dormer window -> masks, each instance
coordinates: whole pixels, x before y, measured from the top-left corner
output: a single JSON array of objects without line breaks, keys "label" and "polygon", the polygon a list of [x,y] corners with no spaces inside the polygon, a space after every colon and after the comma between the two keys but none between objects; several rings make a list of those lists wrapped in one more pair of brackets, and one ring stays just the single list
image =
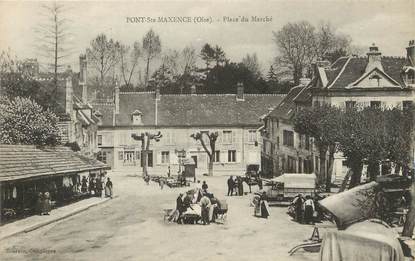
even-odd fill
[{"label": "dormer window", "polygon": [[132,114],[132,121],[133,125],[140,125],[144,124],[142,122],[142,112],[138,110],[135,110]]},{"label": "dormer window", "polygon": [[376,83],[374,85],[376,86],[377,84],[377,87],[380,87],[380,83],[381,77],[379,75],[375,74],[372,75],[368,78]]}]

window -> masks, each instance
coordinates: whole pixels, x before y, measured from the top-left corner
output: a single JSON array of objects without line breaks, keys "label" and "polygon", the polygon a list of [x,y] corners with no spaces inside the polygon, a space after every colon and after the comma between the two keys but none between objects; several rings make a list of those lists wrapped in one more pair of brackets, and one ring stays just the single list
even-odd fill
[{"label": "window", "polygon": [[287,172],[295,173],[296,171],[296,159],[294,157],[288,156],[287,159]]},{"label": "window", "polygon": [[133,125],[140,125],[144,124],[142,122],[142,115],[141,111],[137,110],[135,110],[132,114],[132,121]]},{"label": "window", "polygon": [[381,101],[370,101],[370,107],[375,108],[380,108],[381,106]]},{"label": "window", "polygon": [[97,137],[98,143],[98,145],[102,145],[102,135],[98,135]]},{"label": "window", "polygon": [[220,151],[215,151],[213,155],[213,162],[220,162]]},{"label": "window", "polygon": [[256,130],[249,130],[248,133],[248,142],[255,142],[257,141],[257,137]]},{"label": "window", "polygon": [[107,163],[107,153],[103,151],[102,151],[98,153],[97,158],[98,160],[104,163]]},{"label": "window", "polygon": [[124,152],[123,151],[119,151],[118,154],[118,160],[122,161],[124,158]]},{"label": "window", "polygon": [[295,146],[294,145],[294,135],[293,131],[284,130],[283,133],[283,145],[291,147]]},{"label": "window", "polygon": [[170,163],[169,151],[162,151],[161,154],[161,163],[164,164]]},{"label": "window", "polygon": [[135,161],[135,152],[133,151],[124,151],[124,162],[126,162],[131,163]]},{"label": "window", "polygon": [[148,167],[153,167],[153,152],[151,151],[149,151],[147,155],[148,165],[147,163]]},{"label": "window", "polygon": [[355,107],[356,105],[356,101],[346,101],[345,104],[346,110],[349,109],[351,109]]},{"label": "window", "polygon": [[232,143],[232,131],[223,131],[223,143],[228,144]]},{"label": "window", "polygon": [[228,150],[228,162],[236,162],[236,151],[234,150]]}]

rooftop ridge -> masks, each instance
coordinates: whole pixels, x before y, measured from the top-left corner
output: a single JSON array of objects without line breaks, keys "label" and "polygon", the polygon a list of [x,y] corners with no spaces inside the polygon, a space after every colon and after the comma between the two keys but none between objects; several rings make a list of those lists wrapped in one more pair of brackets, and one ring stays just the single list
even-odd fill
[{"label": "rooftop ridge", "polygon": [[[201,94],[160,94],[160,96],[202,96],[235,96],[238,94],[231,93],[230,95],[229,93],[223,94],[205,94],[199,93]],[[282,97],[286,95],[287,94],[256,94],[244,93],[245,96],[280,96]],[[127,95],[134,94],[138,95],[143,94],[153,94],[156,92],[120,92],[120,94],[125,94]],[[95,104],[97,103],[92,103]]]}]

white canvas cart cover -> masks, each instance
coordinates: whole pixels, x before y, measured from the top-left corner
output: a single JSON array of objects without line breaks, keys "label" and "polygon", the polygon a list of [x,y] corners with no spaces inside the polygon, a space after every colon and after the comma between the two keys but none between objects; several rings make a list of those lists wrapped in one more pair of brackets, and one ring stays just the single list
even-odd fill
[{"label": "white canvas cart cover", "polygon": [[375,222],[368,220],[352,225],[343,231],[329,231],[324,235],[320,251],[320,261],[351,261],[360,260],[383,261],[401,261],[405,260],[401,246],[398,240],[398,234],[392,229],[380,223],[376,223]]},{"label": "white canvas cart cover", "polygon": [[366,184],[355,187],[351,189],[328,197],[320,201],[319,202],[320,206],[334,216],[337,225],[339,229],[343,229],[354,223],[370,218],[371,214],[371,210],[375,203],[373,194],[375,190],[378,185],[376,182],[371,182]]},{"label": "white canvas cart cover", "polygon": [[282,175],[275,178],[271,179],[272,182],[279,183],[284,183],[284,188],[298,188],[309,189],[313,189],[315,188],[316,180],[316,175],[314,174],[306,174],[290,173],[286,173]]}]

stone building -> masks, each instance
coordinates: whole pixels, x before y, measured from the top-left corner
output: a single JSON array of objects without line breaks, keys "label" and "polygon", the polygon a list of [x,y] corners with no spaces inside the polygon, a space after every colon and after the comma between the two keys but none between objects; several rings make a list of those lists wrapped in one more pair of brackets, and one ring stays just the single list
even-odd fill
[{"label": "stone building", "polygon": [[172,174],[179,170],[178,157],[183,155],[194,160],[196,164],[196,176],[208,172],[208,158],[206,153],[199,143],[189,136],[194,133],[200,131],[217,131],[219,135],[216,145],[214,169],[214,174],[243,174],[248,164],[260,164],[261,139],[258,130],[262,125],[260,118],[263,114],[267,113],[269,108],[280,102],[283,96],[268,94],[244,94],[242,86],[238,87],[238,94],[201,94],[173,95],[161,95],[158,90],[154,92],[120,92],[116,85],[113,101],[92,104],[101,118],[98,133],[98,145],[101,149],[100,159],[108,164],[116,171],[131,172],[141,174],[141,142],[132,140],[132,134],[140,134],[144,132],[156,133],[160,131],[163,136],[159,142],[152,141],[148,158],[149,174],[165,174],[169,168]]},{"label": "stone building", "polygon": [[[383,57],[378,47],[374,45],[370,47],[366,57],[349,56],[340,58],[331,65],[326,62],[317,62],[314,66],[314,74],[310,83],[293,88],[280,104],[264,118],[262,159],[264,171],[277,175],[283,172],[299,172],[308,173],[313,171],[319,174],[319,157],[318,152],[312,142],[312,137],[305,137],[295,132],[292,121],[293,114],[300,106],[316,106],[323,103],[337,106],[341,108],[372,106],[397,107],[404,109],[413,105],[415,100],[414,63],[415,48],[414,41],[409,41],[406,57]],[[345,173],[344,159],[340,153],[336,153],[335,157],[332,180],[341,179]],[[324,169],[328,169],[327,162]]]}]

